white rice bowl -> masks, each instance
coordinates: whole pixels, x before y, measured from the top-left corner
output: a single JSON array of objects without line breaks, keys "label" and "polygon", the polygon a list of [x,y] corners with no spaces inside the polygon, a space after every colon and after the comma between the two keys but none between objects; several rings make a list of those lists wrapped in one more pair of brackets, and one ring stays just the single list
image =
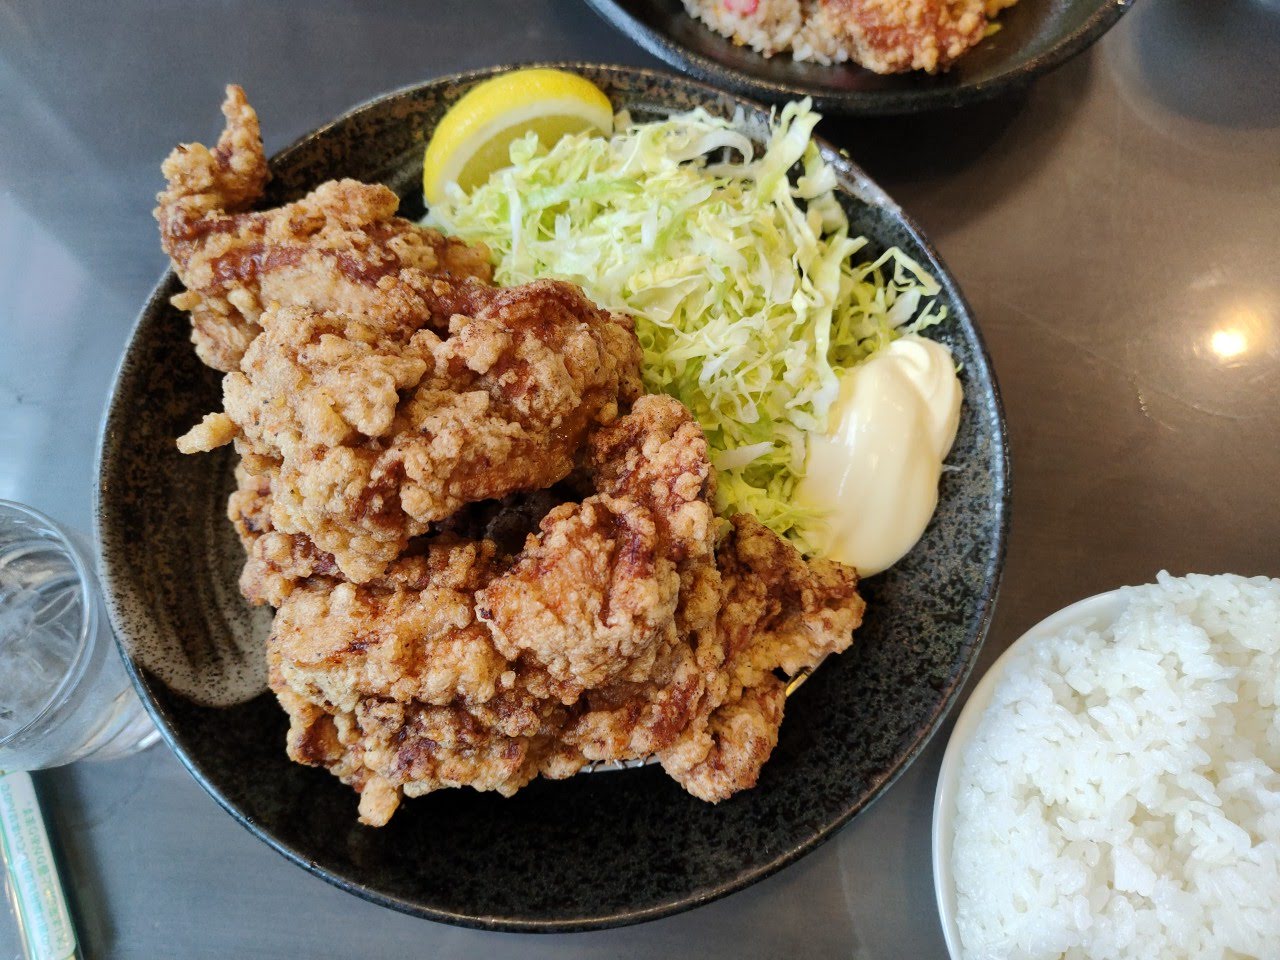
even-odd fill
[{"label": "white rice bowl", "polygon": [[1280,958],[1280,580],[1227,576],[1174,578],[1162,572],[1156,584],[1122,591],[1127,606],[1114,624],[1101,630],[1076,627],[1015,652],[961,760],[952,861],[962,956],[984,960],[1034,958]]}]

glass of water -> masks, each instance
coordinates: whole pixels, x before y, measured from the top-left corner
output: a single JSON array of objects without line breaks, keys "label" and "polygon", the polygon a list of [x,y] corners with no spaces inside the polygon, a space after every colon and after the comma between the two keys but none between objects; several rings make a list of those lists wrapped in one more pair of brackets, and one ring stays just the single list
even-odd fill
[{"label": "glass of water", "polygon": [[117,652],[86,551],[51,519],[21,504],[0,500],[0,770],[37,770],[80,760],[116,759],[149,746],[160,736],[137,698]]}]

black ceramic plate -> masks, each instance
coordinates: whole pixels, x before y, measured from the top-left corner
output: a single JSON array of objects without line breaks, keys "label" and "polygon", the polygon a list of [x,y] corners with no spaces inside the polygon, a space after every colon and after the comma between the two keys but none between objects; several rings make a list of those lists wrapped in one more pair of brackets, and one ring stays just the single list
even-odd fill
[{"label": "black ceramic plate", "polygon": [[[714,807],[692,798],[656,768],[586,774],[558,782],[537,781],[512,799],[460,789],[407,801],[385,829],[357,825],[356,794],[323,771],[295,765],[284,756],[285,716],[268,694],[230,710],[202,707],[176,694],[135,662],[129,661],[141,694],[171,747],[200,783],[249,830],[301,866],[362,897],[417,915],[472,926],[509,930],[575,930],[636,922],[687,909],[751,884],[812,849],[880,795],[918,753],[956,698],[985,635],[1003,563],[1008,487],[1005,431],[990,361],[957,286],[913,224],[859,169],[825,144],[827,159],[836,167],[854,230],[871,238],[871,254],[895,244],[928,266],[941,283],[951,318],[935,331],[963,365],[965,411],[936,517],[920,545],[896,569],[864,582],[869,614],[849,652],[824,664],[788,703],[780,742],[757,787]],[[220,403],[219,375],[199,364],[188,340],[188,320],[167,303],[180,286],[170,274],[162,280],[140,317],[117,378],[101,439],[97,509],[101,570],[113,627],[129,647],[157,637],[179,637],[195,653],[254,629],[235,588],[241,552],[224,510],[232,481],[231,453],[181,457],[173,439]],[[369,102],[301,140],[273,159],[269,204],[288,201],[327,179],[344,176],[385,182],[402,193],[405,213],[420,215],[419,166],[424,139],[445,110],[474,84],[501,70],[486,70],[428,82]],[[640,119],[698,105],[725,116],[741,105],[750,118],[764,118],[765,109],[686,79],[634,69],[570,64]],[[216,103],[194,134],[213,138]]]},{"label": "black ceramic plate", "polygon": [[830,112],[864,115],[901,114],[973,103],[1018,88],[1084,50],[1116,22],[1133,0],[1023,0],[999,16],[1000,30],[963,55],[948,72],[931,77],[920,73],[881,76],[851,64],[829,65],[795,61],[787,52],[767,58],[718,34],[686,12],[680,0],[586,0],[598,13],[651,53],[694,76],[745,95],[775,102],[809,96],[818,108]]}]

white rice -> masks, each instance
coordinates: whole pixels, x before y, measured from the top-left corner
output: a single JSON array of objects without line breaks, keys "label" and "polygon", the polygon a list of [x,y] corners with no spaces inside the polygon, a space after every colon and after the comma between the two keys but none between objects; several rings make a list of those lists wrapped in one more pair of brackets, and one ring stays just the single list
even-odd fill
[{"label": "white rice", "polygon": [[687,12],[692,16],[701,19],[716,31],[742,45],[747,45],[766,56],[789,49],[794,38],[805,22],[811,0],[803,4],[800,0],[709,0],[683,0]]},{"label": "white rice", "polygon": [[819,0],[695,0],[682,0],[687,12],[739,45],[748,46],[767,57],[789,50],[795,60],[816,62],[826,65],[845,62],[855,58],[855,51],[840,39],[840,31],[834,29],[823,15]]},{"label": "white rice", "polygon": [[1019,652],[1010,663],[962,761],[953,860],[959,927],[965,957],[998,960],[1029,958],[1280,958],[1280,580],[1227,576],[1174,578],[1162,572],[1157,584],[1126,590],[1127,608],[1113,627],[1101,630],[1075,628]]}]

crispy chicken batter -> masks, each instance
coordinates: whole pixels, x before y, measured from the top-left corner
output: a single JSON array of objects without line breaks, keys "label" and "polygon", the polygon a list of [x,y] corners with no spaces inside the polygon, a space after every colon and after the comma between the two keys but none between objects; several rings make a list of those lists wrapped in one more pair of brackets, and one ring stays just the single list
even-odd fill
[{"label": "crispy chicken batter", "polygon": [[848,649],[866,606],[857,593],[857,576],[851,568],[822,558],[806,562],[796,549],[749,515],[739,514],[732,518],[732,532],[716,552],[723,586],[713,643],[699,645],[698,657],[708,676],[708,695],[674,747],[658,756],[666,771],[694,795],[714,803],[756,783],[760,769],[776,744],[786,690],[777,674],[789,677],[816,666],[825,656]]},{"label": "crispy chicken batter", "polygon": [[[513,568],[478,594],[479,613],[489,626],[499,649],[513,661],[545,671],[564,702],[577,704],[578,712],[562,738],[592,761],[645,758],[673,744],[703,692],[705,680],[696,663],[691,638],[714,623],[720,581],[714,565],[715,525],[709,502],[715,485],[702,432],[682,404],[668,397],[646,396],[637,401],[631,414],[595,433],[587,457],[598,493],[579,504],[566,504],[543,519],[541,537],[532,537]],[[533,684],[539,695],[557,695],[556,689]]]},{"label": "crispy chicken batter", "polygon": [[540,280],[526,286],[488,292],[472,317],[454,314],[445,340],[428,329],[386,328],[372,321],[296,308],[269,309],[259,317],[262,330],[245,352],[240,367],[224,378],[224,414],[213,414],[178,441],[183,452],[199,452],[234,439],[248,471],[270,476],[272,527],[283,534],[304,534],[319,550],[332,555],[346,578],[360,583],[378,576],[430,523],[448,518],[466,503],[546,488],[572,472],[591,427],[615,420],[619,407],[639,394],[640,345],[621,317],[596,309],[574,285]]},{"label": "crispy chicken batter", "polygon": [[187,290],[173,298],[174,305],[191,313],[195,348],[203,363],[225,372],[234,370],[259,329],[260,314],[274,304],[332,311],[382,324],[445,325],[457,304],[493,278],[487,248],[470,246],[395,216],[399,199],[387,187],[344,180],[325,183],[302,199],[271,211],[249,212],[261,197],[269,177],[256,115],[238,86],[229,86],[222,109],[228,124],[213,150],[196,143],[179,146],[162,165],[169,186],[158,195],[155,213],[164,247]]},{"label": "crispy chicken batter", "polygon": [[985,34],[989,17],[1004,6],[1011,6],[1014,0],[821,0],[817,14],[819,31],[851,51],[855,61],[870,70],[884,74],[916,70],[932,73],[946,69],[962,54],[980,41]]},{"label": "crispy chicken batter", "polygon": [[271,476],[250,474],[242,463],[237,465],[235,473],[238,488],[229,496],[227,513],[239,536],[246,553],[246,562],[238,582],[242,593],[251,604],[279,607],[298,582],[314,576],[340,576],[331,554],[322,553],[306,536],[285,534],[276,530],[271,521]]},{"label": "crispy chicken batter", "polygon": [[560,281],[542,280],[499,292],[470,318],[454,315],[447,338],[435,353],[435,375],[422,383],[401,410],[386,458],[404,473],[401,496],[406,513],[421,521],[443,520],[466,503],[546,488],[570,475],[590,429],[616,420],[620,403],[629,404],[639,396],[641,351],[628,318],[597,309],[576,286]]},{"label": "crispy chicken batter", "polygon": [[292,719],[287,748],[296,761],[325,766],[361,791],[361,819],[376,826],[386,822],[403,794],[414,796],[442,787],[468,785],[509,795],[541,772],[568,775],[583,763],[580,754],[565,768],[555,734],[568,712],[558,702],[532,697],[474,615],[474,591],[490,580],[501,563],[489,541],[466,541],[445,533],[435,540],[409,577],[375,586],[309,581],[292,592],[278,613],[268,648],[271,683]]},{"label": "crispy chicken batter", "polygon": [[272,684],[293,721],[288,745],[293,759],[324,766],[361,791],[361,817],[366,823],[384,824],[402,797],[463,784],[510,794],[535,776],[566,777],[587,761],[656,757],[691,793],[714,802],[753,784],[776,741],[785,687],[774,670],[791,674],[848,645],[862,609],[852,570],[820,561],[808,565],[793,548],[755,521],[740,516],[717,558],[714,548],[713,477],[702,432],[682,404],[664,396],[641,397],[631,414],[596,432],[587,457],[599,493],[551,510],[514,560],[505,561],[490,541],[469,541],[447,532],[428,538],[425,553],[400,558],[373,584],[336,583],[321,572],[294,586],[283,599],[269,648]]},{"label": "crispy chicken batter", "polygon": [[600,492],[580,503],[557,507],[542,521],[540,537],[531,537],[514,568],[479,594],[480,616],[488,623],[503,655],[537,665],[562,684],[575,701],[584,691],[615,681],[641,681],[650,674],[659,655],[679,640],[676,622],[685,583],[714,573],[714,517],[709,502],[714,483],[703,433],[680,402],[661,395],[638,399],[631,414],[595,434],[588,456]]},{"label": "crispy chicken batter", "polygon": [[473,615],[473,594],[493,577],[500,565],[492,543],[441,535],[415,563],[401,560],[403,576],[416,581],[416,588],[391,583],[365,589],[350,583],[325,584],[314,580],[300,585],[282,606],[273,628],[273,645],[289,654],[278,661],[282,681],[314,700],[352,713],[360,700],[372,697],[446,706],[456,699],[484,702],[493,699],[508,664],[495,650],[486,630]]}]

